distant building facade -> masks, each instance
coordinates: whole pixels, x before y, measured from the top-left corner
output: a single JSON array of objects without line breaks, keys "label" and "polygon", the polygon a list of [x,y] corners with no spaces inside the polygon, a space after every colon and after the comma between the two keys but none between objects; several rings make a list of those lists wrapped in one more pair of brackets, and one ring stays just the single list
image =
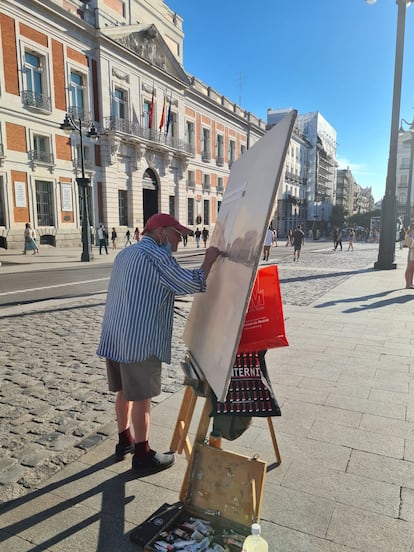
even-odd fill
[{"label": "distant building facade", "polygon": [[[281,187],[279,188],[277,210],[278,224],[282,232],[293,227],[297,222],[302,224],[307,234],[311,234],[315,237],[328,234],[328,223],[335,200],[336,192],[336,131],[318,111],[304,114],[298,114],[287,157]],[[274,125],[287,110],[277,110],[267,109],[267,127]]]},{"label": "distant building facade", "polygon": [[[414,172],[411,167],[414,161],[413,153],[414,143],[414,133],[410,131],[399,133],[398,139],[397,162],[396,190],[397,208],[397,216],[407,224],[413,220],[414,186]],[[410,213],[408,212],[410,208]],[[410,181],[411,174],[411,183]]]},{"label": "distant building facade", "polygon": [[[213,228],[232,164],[265,133],[265,123],[194,77],[187,74],[182,65],[184,37],[181,18],[161,0],[132,0],[127,3],[120,0],[93,0],[82,2],[75,0],[3,0],[0,7],[0,203],[0,247],[21,247],[24,224],[30,221],[44,241],[60,247],[79,245],[82,212],[80,192],[77,180],[83,172],[91,181],[88,200],[92,230],[102,224],[121,233],[136,226],[142,228],[149,216],[158,211],[169,212],[191,227],[199,225]],[[67,114],[82,129],[66,136],[60,126]],[[91,122],[98,129],[99,139],[95,144],[87,135]]]}]

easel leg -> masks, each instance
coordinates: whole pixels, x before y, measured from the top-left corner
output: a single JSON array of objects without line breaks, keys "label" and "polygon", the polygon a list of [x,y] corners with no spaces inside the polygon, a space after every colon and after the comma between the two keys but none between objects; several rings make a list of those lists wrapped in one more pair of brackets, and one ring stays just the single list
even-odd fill
[{"label": "easel leg", "polygon": [[271,417],[268,417],[267,420],[272,441],[276,457],[276,461],[278,465],[282,462],[278,446],[275,432],[272,419]]},{"label": "easel leg", "polygon": [[188,460],[191,454],[192,447],[188,435],[191,422],[197,399],[197,395],[190,386],[186,386],[182,402],[170,446],[170,450],[173,452],[177,451],[179,455],[184,451]]}]

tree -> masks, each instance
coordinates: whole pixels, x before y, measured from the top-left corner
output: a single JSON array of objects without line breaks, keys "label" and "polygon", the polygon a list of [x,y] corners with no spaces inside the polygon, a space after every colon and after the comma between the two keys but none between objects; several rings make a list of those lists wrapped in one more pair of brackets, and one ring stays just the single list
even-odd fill
[{"label": "tree", "polygon": [[360,226],[366,228],[370,228],[370,219],[373,217],[381,217],[381,210],[377,209],[366,213],[361,213],[355,214],[349,217],[347,221],[348,226]]},{"label": "tree", "polygon": [[334,205],[332,208],[330,218],[329,216],[329,221],[332,227],[341,227],[344,225],[346,214],[344,209],[343,206],[339,205]]}]

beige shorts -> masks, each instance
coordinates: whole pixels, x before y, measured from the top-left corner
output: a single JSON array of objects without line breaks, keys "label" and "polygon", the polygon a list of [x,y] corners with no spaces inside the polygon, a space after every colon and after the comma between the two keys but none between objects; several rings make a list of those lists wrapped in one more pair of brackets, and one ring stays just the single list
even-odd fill
[{"label": "beige shorts", "polygon": [[125,400],[132,401],[138,401],[148,399],[161,394],[161,361],[155,357],[150,357],[144,361],[132,363],[121,363],[110,359],[106,359],[108,385],[109,391],[116,392],[122,390]]}]

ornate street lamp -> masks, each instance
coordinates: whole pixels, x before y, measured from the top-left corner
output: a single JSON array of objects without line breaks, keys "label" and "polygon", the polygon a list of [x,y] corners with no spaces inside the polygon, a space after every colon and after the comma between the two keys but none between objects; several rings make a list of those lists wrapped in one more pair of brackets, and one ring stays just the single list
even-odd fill
[{"label": "ornate street lamp", "polygon": [[[90,181],[90,178],[85,177],[83,142],[83,138],[82,119],[74,119],[71,114],[66,113],[64,120],[60,127],[65,133],[70,134],[73,132],[78,132],[80,139],[81,176],[76,178],[77,183],[81,192],[82,229],[82,247],[81,262],[88,262],[93,259],[93,255],[91,251],[91,241],[88,204],[89,204],[88,197]],[[97,140],[99,136],[95,126],[93,123],[88,123],[87,137],[93,140]]]},{"label": "ornate street lamp", "polygon": [[[385,196],[382,201],[381,214],[381,221],[379,251],[377,261],[374,265],[374,269],[379,270],[387,270],[396,268],[396,263],[394,262],[396,235],[396,180],[397,166],[398,132],[399,128],[403,59],[406,10],[408,6],[412,3],[411,0],[396,0],[398,10],[394,78],[393,97],[391,126],[389,155],[387,171]],[[370,4],[376,3],[376,0],[365,0]]]},{"label": "ornate street lamp", "polygon": [[[414,118],[411,124],[404,119],[401,119],[401,125],[399,131],[400,136],[405,134],[405,132],[409,132],[411,134],[410,143],[410,158],[409,165],[408,186],[407,191],[406,210],[406,214],[404,222],[404,227],[407,228],[411,223],[411,201],[413,173],[414,155]],[[409,130],[404,132],[403,124],[409,126]]]}]

